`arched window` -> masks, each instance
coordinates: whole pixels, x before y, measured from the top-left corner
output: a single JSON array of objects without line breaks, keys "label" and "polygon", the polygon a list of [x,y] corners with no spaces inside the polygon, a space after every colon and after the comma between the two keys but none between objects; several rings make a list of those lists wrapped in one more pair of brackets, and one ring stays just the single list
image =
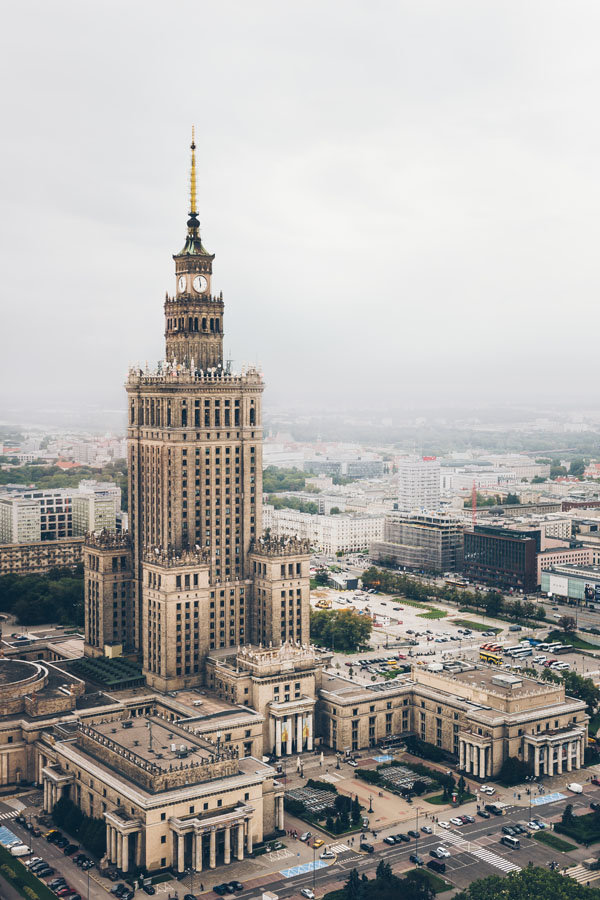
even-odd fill
[{"label": "arched window", "polygon": [[207,321],[206,317],[203,317],[202,320],[202,331],[206,332],[207,328]]},{"label": "arched window", "polygon": [[213,333],[214,333],[214,319],[212,318],[210,318],[210,332]]},{"label": "arched window", "polygon": [[250,415],[250,425],[253,425],[252,426],[256,424],[256,411],[253,405],[252,407],[251,405],[249,417]]},{"label": "arched window", "polygon": [[216,333],[220,333],[220,321],[219,319],[215,319],[215,331]]}]

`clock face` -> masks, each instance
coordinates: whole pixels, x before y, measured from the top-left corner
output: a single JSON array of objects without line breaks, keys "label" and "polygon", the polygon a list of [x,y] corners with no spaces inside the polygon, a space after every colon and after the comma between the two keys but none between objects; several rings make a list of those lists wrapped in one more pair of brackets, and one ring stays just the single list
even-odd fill
[{"label": "clock face", "polygon": [[178,284],[179,290],[180,292],[184,292],[186,288],[187,283],[186,281],[186,277],[183,275],[179,277]]},{"label": "clock face", "polygon": [[201,275],[194,276],[193,284],[194,290],[199,293],[204,293],[208,286],[208,282],[205,276]]}]

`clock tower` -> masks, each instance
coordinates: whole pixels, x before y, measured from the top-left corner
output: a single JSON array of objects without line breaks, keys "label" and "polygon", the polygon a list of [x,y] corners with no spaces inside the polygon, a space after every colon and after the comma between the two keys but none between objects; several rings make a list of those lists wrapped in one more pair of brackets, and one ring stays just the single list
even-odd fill
[{"label": "clock tower", "polygon": [[197,209],[195,141],[192,133],[190,189],[190,208],[185,245],[181,251],[173,257],[175,261],[176,290],[174,296],[167,296],[164,304],[165,320],[166,358],[169,363],[179,363],[203,372],[223,370],[223,320],[224,306],[222,294],[217,297],[211,294],[212,263],[215,255],[207,252],[202,243]]}]

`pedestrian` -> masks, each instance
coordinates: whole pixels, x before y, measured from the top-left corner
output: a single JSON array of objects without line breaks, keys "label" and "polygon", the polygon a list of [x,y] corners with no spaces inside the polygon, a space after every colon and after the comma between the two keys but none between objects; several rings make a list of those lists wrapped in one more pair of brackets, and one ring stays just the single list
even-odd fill
[{"label": "pedestrian", "polygon": [[201,881],[200,888],[201,892],[205,891],[204,890],[204,887],[202,882]]}]

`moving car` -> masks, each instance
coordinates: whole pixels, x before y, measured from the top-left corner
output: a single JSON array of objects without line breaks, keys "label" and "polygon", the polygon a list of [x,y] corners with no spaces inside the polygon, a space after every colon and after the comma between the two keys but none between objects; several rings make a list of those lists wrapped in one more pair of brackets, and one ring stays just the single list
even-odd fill
[{"label": "moving car", "polygon": [[432,834],[433,832],[431,827],[426,825],[421,827],[421,831],[426,834]]},{"label": "moving car", "polygon": [[327,849],[320,854],[320,859],[334,859],[336,854],[332,851]]},{"label": "moving car", "polygon": [[300,837],[301,842],[307,842],[312,835],[311,831],[306,831],[308,832],[304,832]]},{"label": "moving car", "polygon": [[300,894],[308,900],[314,900],[315,896],[314,892],[309,888],[305,888],[301,889]]},{"label": "moving car", "polygon": [[315,848],[319,848],[323,846],[325,842],[321,839],[319,838],[313,841],[313,847]]}]

